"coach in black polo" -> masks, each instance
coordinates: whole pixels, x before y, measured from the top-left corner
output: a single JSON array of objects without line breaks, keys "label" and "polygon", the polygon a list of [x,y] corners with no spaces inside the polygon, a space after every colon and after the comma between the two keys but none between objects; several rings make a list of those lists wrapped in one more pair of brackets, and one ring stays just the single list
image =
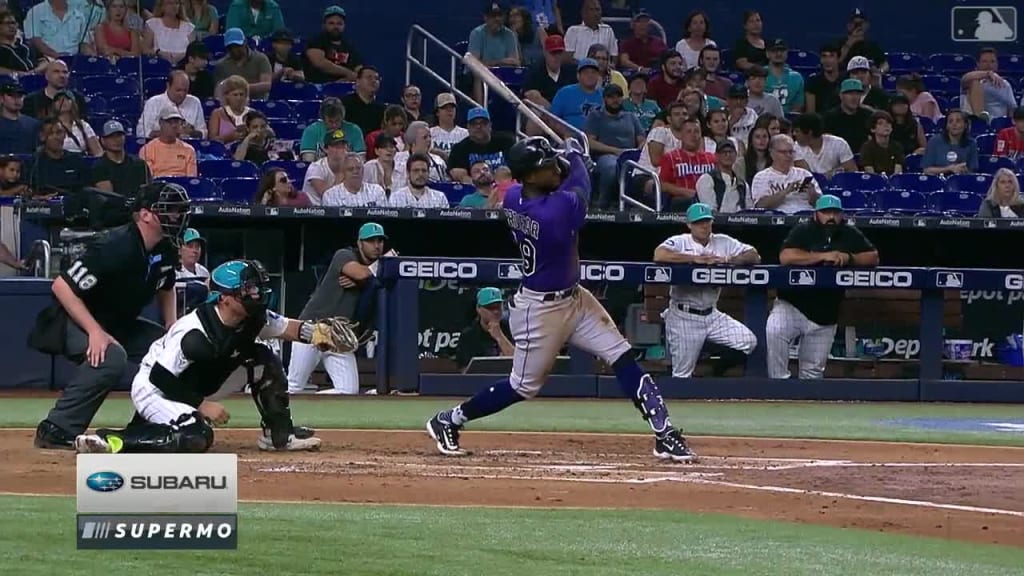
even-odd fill
[{"label": "coach in black polo", "polygon": [[[789,378],[789,350],[793,342],[799,337],[799,379],[819,379],[823,377],[826,363],[835,336],[840,309],[845,293],[844,289],[800,288],[802,281],[813,286],[814,271],[810,269],[805,271],[791,271],[789,284],[798,286],[779,290],[766,327],[767,370],[770,378]],[[795,225],[785,240],[779,257],[781,265],[799,267],[836,266],[877,266],[879,261],[878,251],[857,228],[844,222],[841,199],[833,195],[823,195],[816,201],[814,219]]]}]

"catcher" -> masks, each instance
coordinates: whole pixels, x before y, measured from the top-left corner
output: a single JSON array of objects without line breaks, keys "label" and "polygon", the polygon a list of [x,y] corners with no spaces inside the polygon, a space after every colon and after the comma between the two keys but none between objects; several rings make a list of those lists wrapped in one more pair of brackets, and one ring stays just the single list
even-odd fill
[{"label": "catcher", "polygon": [[218,266],[211,275],[212,292],[209,300],[175,322],[165,336],[151,345],[132,384],[131,396],[136,412],[132,422],[122,430],[97,430],[96,434],[80,434],[75,441],[76,451],[84,453],[152,452],[179,453],[199,453],[207,451],[214,442],[213,427],[227,423],[230,416],[221,404],[205,399],[217,391],[232,372],[241,366],[262,367],[262,374],[250,388],[264,432],[257,441],[258,449],[270,451],[318,450],[322,441],[309,429],[293,426],[283,367],[277,355],[255,340],[276,338],[312,344],[320,349],[343,352],[352,350],[358,344],[348,320],[331,319],[321,322],[304,322],[283,317],[266,309],[270,295],[269,276],[260,262],[253,260],[234,260]]}]

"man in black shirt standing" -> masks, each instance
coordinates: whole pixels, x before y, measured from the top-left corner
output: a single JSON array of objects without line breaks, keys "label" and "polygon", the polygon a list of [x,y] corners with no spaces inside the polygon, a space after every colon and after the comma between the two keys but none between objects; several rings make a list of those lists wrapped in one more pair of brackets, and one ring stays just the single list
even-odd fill
[{"label": "man in black shirt standing", "polygon": [[85,431],[109,392],[119,383],[130,359],[137,362],[164,332],[160,325],[140,318],[140,314],[156,295],[166,326],[173,324],[177,318],[174,290],[177,251],[174,244],[187,224],[190,204],[187,192],[176,184],[158,182],[142,187],[132,202],[132,223],[111,229],[68,267],[53,283],[54,303],[39,315],[29,339],[29,346],[44,353],[62,355],[79,364],[78,368],[47,417],[36,428],[35,447],[70,450],[75,437]]},{"label": "man in black shirt standing", "polygon": [[827,111],[839,106],[839,89],[842,78],[839,67],[839,57],[840,51],[838,47],[833,45],[826,45],[821,48],[820,55],[820,69],[808,78],[805,88],[805,96],[806,112],[822,114]]},{"label": "man in black shirt standing", "polygon": [[[380,86],[380,76],[378,71],[371,66],[361,66],[357,72],[357,78],[354,92],[344,96],[341,100],[345,109],[345,120],[357,125],[367,135],[381,128],[386,106],[376,100]],[[307,71],[307,81],[309,76]]]},{"label": "man in black shirt standing", "polygon": [[104,149],[104,155],[95,162],[92,169],[92,182],[95,187],[106,192],[111,192],[124,196],[129,196],[133,194],[152,179],[148,165],[138,157],[125,153],[125,130],[122,124],[115,120],[109,120],[103,126],[101,137],[101,143]]},{"label": "man in black shirt standing", "polygon": [[322,33],[306,45],[306,57],[305,80],[312,83],[325,83],[337,81],[353,81],[357,79],[357,71],[363,60],[357,51],[345,37],[346,14],[343,8],[331,5],[325,9],[322,21]]},{"label": "man in black shirt standing", "polygon": [[510,135],[500,132],[493,135],[489,111],[484,108],[473,108],[467,112],[467,124],[469,136],[453,146],[448,164],[452,181],[473,184],[469,171],[471,166],[478,161],[485,161],[493,172],[506,163],[505,156],[515,141]]},{"label": "man in black shirt standing", "polygon": [[[778,289],[777,299],[768,318],[766,327],[767,365],[769,377],[782,379],[789,378],[789,350],[795,339],[799,336],[799,379],[819,379],[823,377],[828,356],[834,340],[841,305],[845,295],[845,289],[798,288]],[[816,202],[814,220],[798,224],[792,229],[785,240],[779,257],[781,265],[807,267],[819,266],[864,267],[878,266],[879,258],[877,250],[856,227],[843,222],[842,200],[832,195],[823,195]],[[794,270],[790,276],[790,284],[799,286],[805,276],[813,286],[813,270],[800,271]]]},{"label": "man in black shirt standing", "polygon": [[861,105],[861,101],[864,91],[863,84],[858,80],[849,77],[841,83],[840,94],[840,106],[829,111],[823,115],[825,132],[838,136],[846,140],[852,150],[858,151],[869,138],[869,125],[873,111]]},{"label": "man in black shirt standing", "polygon": [[504,300],[501,290],[495,287],[483,287],[477,293],[476,320],[461,332],[455,358],[459,367],[464,370],[474,357],[513,356],[514,346],[511,342],[511,335],[507,320],[503,318],[502,304]]},{"label": "man in black shirt standing", "polygon": [[33,196],[67,195],[79,191],[89,184],[89,170],[84,160],[80,154],[65,151],[63,145],[67,132],[58,119],[53,116],[42,121],[40,128],[40,137],[42,147],[22,171],[22,179],[28,184]]}]

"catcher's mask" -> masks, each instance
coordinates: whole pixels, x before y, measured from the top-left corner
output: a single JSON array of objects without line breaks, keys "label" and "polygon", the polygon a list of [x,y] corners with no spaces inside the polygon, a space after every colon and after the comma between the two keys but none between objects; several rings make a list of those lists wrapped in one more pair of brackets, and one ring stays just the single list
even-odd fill
[{"label": "catcher's mask", "polygon": [[214,301],[221,295],[232,296],[239,299],[247,313],[251,316],[265,312],[269,304],[272,293],[269,275],[261,263],[256,260],[233,260],[216,267],[211,274],[211,283],[214,290],[211,294],[210,300]]},{"label": "catcher's mask", "polygon": [[132,202],[132,211],[137,212],[143,209],[147,210],[156,215],[159,221],[164,235],[176,246],[180,245],[182,232],[189,226],[190,199],[186,189],[175,183],[156,181],[141,187]]}]

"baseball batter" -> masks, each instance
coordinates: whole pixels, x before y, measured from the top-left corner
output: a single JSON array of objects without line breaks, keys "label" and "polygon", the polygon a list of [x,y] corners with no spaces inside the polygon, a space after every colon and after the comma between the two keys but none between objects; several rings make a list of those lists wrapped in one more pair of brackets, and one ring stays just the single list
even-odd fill
[{"label": "baseball batter", "polygon": [[261,450],[284,451],[317,450],[321,442],[310,430],[294,428],[290,412],[284,372],[279,359],[267,346],[257,343],[256,338],[280,338],[323,346],[344,348],[353,344],[356,338],[344,323],[336,323],[331,319],[322,324],[288,319],[266,309],[270,291],[268,273],[258,261],[234,260],[218,266],[212,273],[213,292],[209,301],[176,321],[164,337],[153,343],[143,360],[132,384],[131,397],[137,415],[124,430],[98,430],[96,434],[80,434],[75,441],[76,451],[97,453],[136,452],[205,453],[213,443],[214,435],[212,426],[228,422],[229,415],[221,404],[205,399],[217,391],[232,372],[243,365],[262,367],[262,376],[250,389],[265,430],[256,443]]},{"label": "baseball batter", "polygon": [[[818,379],[823,377],[827,360],[835,336],[841,304],[846,292],[842,289],[796,288],[780,289],[766,325],[767,374],[772,378],[789,378],[789,348],[799,337],[799,379]],[[823,195],[816,201],[814,220],[795,225],[785,240],[779,257],[780,263],[785,266],[878,266],[879,255],[872,243],[856,228],[843,222],[842,200],[834,195]],[[812,271],[800,275],[810,277]]]},{"label": "baseball batter", "polygon": [[544,138],[534,137],[515,143],[507,154],[507,163],[519,185],[513,185],[504,196],[503,207],[512,235],[522,255],[523,281],[510,306],[510,326],[515,344],[512,372],[509,377],[487,387],[454,408],[440,412],[428,421],[426,428],[441,453],[450,456],[466,455],[459,443],[460,431],[466,423],[498,412],[520,401],[534,397],[542,387],[559,351],[568,343],[596,355],[612,366],[622,390],[635,404],[655,434],[654,453],[658,458],[686,462],[696,459],[680,432],[672,426],[666,406],[652,377],[644,373],[631,354],[631,348],[602,306],[590,292],[579,285],[580,269],[577,245],[579,231],[585,220],[591,192],[590,178],[577,142],[568,140],[564,151],[555,151]]},{"label": "baseball batter", "polygon": [[[386,238],[383,227],[376,223],[370,222],[360,226],[356,248],[347,248],[336,251],[326,272],[299,316],[300,320],[311,321],[331,317],[354,319],[363,292],[372,295],[375,284],[375,264],[381,256]],[[356,357],[353,350],[343,353],[324,352],[309,344],[293,343],[288,374],[288,393],[294,394],[302,391],[314,369],[321,361],[334,386],[325,393],[352,395],[359,393],[359,377]]]},{"label": "baseball batter", "polygon": [[[715,308],[721,292],[720,287],[705,287],[673,285],[670,292],[670,306],[662,313],[672,362],[673,377],[682,378],[690,377],[699,358],[704,342],[708,340],[749,355],[757,345],[756,337],[745,325]],[[712,234],[714,216],[710,206],[698,202],[687,209],[687,222],[691,233],[671,236],[655,249],[653,261],[667,264],[744,265],[760,264],[761,259],[756,249],[725,234]]]}]

